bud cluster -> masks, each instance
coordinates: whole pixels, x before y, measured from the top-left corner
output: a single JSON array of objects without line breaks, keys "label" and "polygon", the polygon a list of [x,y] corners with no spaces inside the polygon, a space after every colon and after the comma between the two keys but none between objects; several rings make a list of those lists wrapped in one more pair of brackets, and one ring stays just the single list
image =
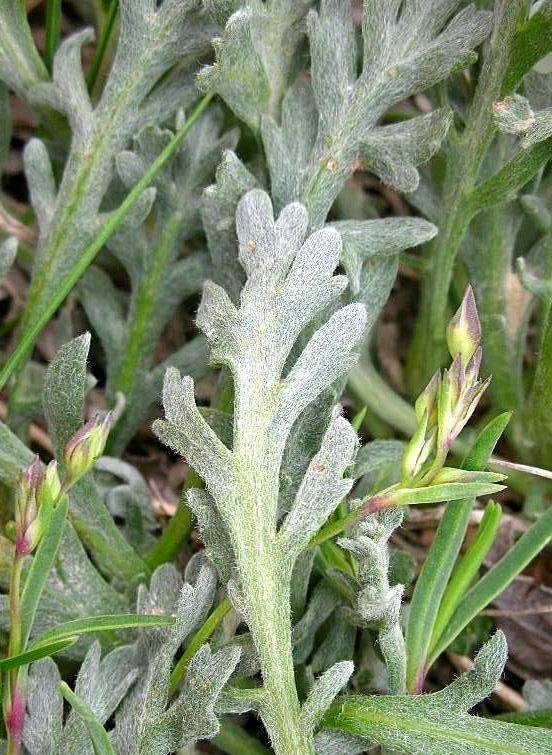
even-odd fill
[{"label": "bud cluster", "polygon": [[69,485],[73,485],[92,469],[96,460],[102,455],[113,421],[112,412],[108,412],[102,421],[97,416],[88,422],[68,441],[64,454],[64,459],[66,478]]},{"label": "bud cluster", "polygon": [[103,453],[112,421],[112,416],[109,412],[102,421],[96,418],[88,422],[69,440],[64,453],[65,479],[63,486],[60,480],[56,461],[51,461],[45,468],[37,457],[21,477],[16,490],[15,517],[15,547],[17,557],[23,557],[32,553],[37,546],[45,530],[49,516],[59,500],[83,475],[90,471],[98,457]]},{"label": "bud cluster", "polygon": [[43,530],[44,518],[46,514],[55,504],[61,492],[61,485],[58,474],[56,461],[52,461],[45,469],[37,456],[21,478],[16,493],[16,521],[15,525],[16,539],[16,555],[25,556],[32,552],[38,544]]},{"label": "bud cluster", "polygon": [[447,328],[447,344],[453,360],[449,370],[437,371],[417,401],[415,407],[417,428],[403,456],[402,465],[403,479],[410,483],[427,484],[435,479],[444,464],[451,447],[473,413],[491,378],[481,382],[479,375],[481,360],[481,329],[472,288],[468,287],[461,305]]}]

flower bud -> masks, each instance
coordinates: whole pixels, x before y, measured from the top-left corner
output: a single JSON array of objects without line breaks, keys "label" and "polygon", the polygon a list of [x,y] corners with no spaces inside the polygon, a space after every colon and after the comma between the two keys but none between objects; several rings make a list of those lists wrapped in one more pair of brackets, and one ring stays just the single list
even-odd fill
[{"label": "flower bud", "polygon": [[54,460],[44,469],[37,456],[21,478],[16,493],[16,554],[22,556],[31,553],[36,547],[42,535],[41,511],[54,505],[61,491],[61,486],[57,472],[57,465]]},{"label": "flower bud", "polygon": [[424,414],[427,414],[428,420],[427,424],[430,428],[434,424],[436,417],[437,401],[437,397],[441,375],[440,370],[437,370],[424,390],[417,399],[415,405],[415,413],[418,424],[422,421]]},{"label": "flower bud", "polygon": [[98,416],[86,423],[69,441],[65,449],[64,456],[67,481],[71,486],[91,470],[96,460],[102,455],[112,423],[112,414],[110,411],[101,422]]},{"label": "flower bud", "polygon": [[454,358],[460,355],[463,365],[467,365],[479,346],[481,338],[481,328],[474,296],[471,286],[468,286],[464,298],[460,307],[450,322],[447,329],[447,342],[450,354]]},{"label": "flower bud", "polygon": [[436,428],[433,428],[427,436],[428,418],[427,413],[425,413],[414,434],[406,448],[401,463],[401,470],[403,479],[411,480],[419,474],[424,464],[435,446],[436,434]]}]

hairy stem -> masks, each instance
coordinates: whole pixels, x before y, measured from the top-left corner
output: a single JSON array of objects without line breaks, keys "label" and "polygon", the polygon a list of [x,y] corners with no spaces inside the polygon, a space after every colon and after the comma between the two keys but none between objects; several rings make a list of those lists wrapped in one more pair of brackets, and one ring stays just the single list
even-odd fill
[{"label": "hairy stem", "polygon": [[442,218],[439,235],[426,247],[427,269],[422,281],[420,310],[409,360],[410,387],[414,396],[420,392],[436,369],[441,366],[445,353],[445,339],[443,323],[447,321],[448,295],[457,255],[473,215],[468,198],[477,181],[482,162],[494,136],[492,104],[500,98],[503,79],[510,61],[510,51],[518,24],[525,15],[528,7],[528,0],[498,0],[495,11],[495,24],[464,131],[460,137],[451,142],[447,159],[442,198]]},{"label": "hairy stem", "polygon": [[[22,653],[21,601],[21,577],[24,557],[15,553],[10,580],[9,595],[10,625],[8,652],[9,657]],[[6,722],[7,740],[7,755],[17,755],[20,751],[20,737],[21,733],[14,724],[13,718],[14,705],[19,686],[20,669],[15,669],[8,673],[5,682],[6,686],[4,704],[4,718]]]}]

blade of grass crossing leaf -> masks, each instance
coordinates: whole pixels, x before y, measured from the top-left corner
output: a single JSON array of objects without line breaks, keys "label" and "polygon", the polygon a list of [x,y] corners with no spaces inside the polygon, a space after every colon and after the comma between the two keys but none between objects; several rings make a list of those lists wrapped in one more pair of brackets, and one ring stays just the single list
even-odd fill
[{"label": "blade of grass crossing leaf", "polygon": [[486,508],[475,537],[465,554],[459,561],[453,571],[448,585],[442,598],[441,603],[434,627],[430,645],[430,651],[434,647],[463,596],[476,576],[485,558],[492,546],[499,528],[502,515],[502,510],[499,504],[491,501]]},{"label": "blade of grass crossing leaf", "polygon": [[60,37],[61,13],[61,0],[47,0],[46,20],[45,51],[45,60],[47,68],[51,72],[55,53],[59,45]]},{"label": "blade of grass crossing leaf", "polygon": [[118,0],[110,0],[106,16],[101,29],[100,35],[92,63],[87,76],[87,84],[89,92],[93,93],[101,70],[104,58],[113,30],[118,13]]},{"label": "blade of grass crossing leaf", "polygon": [[53,655],[75,644],[77,640],[75,636],[50,642],[39,647],[35,647],[30,650],[15,656],[5,658],[0,660],[0,671],[9,671],[20,667],[28,665],[43,658]]},{"label": "blade of grass crossing leaf", "polygon": [[468,591],[458,606],[445,629],[431,655],[430,664],[434,661],[450,644],[475,616],[493,601],[533,559],[552,538],[552,509],[548,509],[532,527],[526,532],[521,537],[505,556],[501,559],[485,574],[477,584]]},{"label": "blade of grass crossing leaf", "polygon": [[[407,663],[407,689],[411,692],[418,690],[423,683],[427,656],[435,622],[441,602],[466,532],[474,502],[471,497],[456,503],[448,505],[443,515],[433,542],[416,583],[408,615],[406,631]],[[495,418],[482,430],[462,464],[463,468],[477,471],[485,468],[487,462],[510,419],[510,413],[503,413]]]},{"label": "blade of grass crossing leaf", "polygon": [[169,696],[173,696],[185,674],[191,660],[195,654],[205,642],[209,639],[231,609],[231,604],[229,598],[225,598],[212,612],[187,645],[186,649],[173,670],[170,679]]},{"label": "blade of grass crossing leaf", "polygon": [[21,596],[21,628],[22,646],[25,647],[32,629],[34,619],[42,593],[51,569],[55,561],[62,537],[69,504],[67,496],[64,496],[52,513],[44,534],[32,561]]},{"label": "blade of grass crossing leaf", "polygon": [[84,251],[78,261],[59,286],[55,294],[48,305],[29,329],[22,333],[17,346],[0,373],[0,388],[4,386],[13,373],[23,362],[32,348],[39,334],[52,317],[105,244],[117,229],[143,192],[151,183],[155,177],[172,156],[195,123],[206,109],[214,95],[210,94],[202,99],[182,126],[173,137],[170,142],[119,206],[113,213],[94,239]]},{"label": "blade of grass crossing leaf", "polygon": [[106,732],[87,703],[74,693],[65,682],[60,682],[60,689],[61,694],[83,721],[91,738],[95,755],[116,755]]},{"label": "blade of grass crossing leaf", "polygon": [[527,726],[533,726],[552,729],[552,709],[545,709],[547,710],[527,711],[521,710],[523,711],[501,714],[495,717],[496,720]]},{"label": "blade of grass crossing leaf", "polygon": [[32,643],[32,649],[41,647],[55,641],[62,641],[69,637],[85,634],[114,631],[128,629],[144,629],[171,626],[174,622],[174,616],[152,615],[122,614],[115,615],[96,616],[73,620],[62,624],[44,634]]}]

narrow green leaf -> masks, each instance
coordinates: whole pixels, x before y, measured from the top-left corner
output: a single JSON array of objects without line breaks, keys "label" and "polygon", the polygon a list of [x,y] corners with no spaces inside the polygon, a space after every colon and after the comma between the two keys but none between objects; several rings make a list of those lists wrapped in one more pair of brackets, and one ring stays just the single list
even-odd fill
[{"label": "narrow green leaf", "polygon": [[507,426],[511,418],[511,412],[504,412],[489,421],[487,425],[481,430],[464,459],[461,467],[468,470],[481,470],[485,468],[496,446]]},{"label": "narrow green leaf", "polygon": [[332,706],[323,723],[323,727],[343,731],[355,736],[364,738],[370,743],[411,755],[441,755],[445,752],[449,755],[536,755],[552,755],[552,739],[548,730],[517,725],[451,711],[443,705],[443,701],[436,705],[431,705],[431,695],[409,697],[386,696],[342,697]]},{"label": "narrow green leaf", "polygon": [[62,641],[69,637],[93,633],[115,631],[127,629],[143,629],[171,626],[174,622],[174,617],[162,615],[121,614],[117,615],[94,616],[81,619],[77,619],[61,624],[44,634],[32,643],[31,649],[38,648],[55,641]]},{"label": "narrow green leaf", "polygon": [[393,493],[393,501],[395,505],[413,505],[458,500],[470,497],[474,497],[493,494],[503,490],[505,486],[499,485],[489,482],[469,482],[465,483],[448,483],[433,485],[423,488],[411,488],[401,489]]},{"label": "narrow green leaf", "polygon": [[524,710],[516,712],[501,714],[495,717],[495,720],[518,724],[524,726],[533,726],[552,729],[552,710],[548,709],[544,710],[526,711]]},{"label": "narrow green leaf", "polygon": [[475,537],[462,559],[460,559],[453,572],[442,599],[438,614],[436,618],[430,645],[430,649],[434,647],[463,596],[478,572],[480,567],[493,544],[500,525],[502,510],[499,504],[491,501],[486,508]]},{"label": "narrow green leaf", "polygon": [[481,211],[514,199],[519,191],[538,171],[552,156],[552,137],[526,149],[520,148],[512,158],[502,168],[478,185],[469,195],[467,199],[467,206],[470,214],[474,215]]},{"label": "narrow green leaf", "polygon": [[[416,583],[408,615],[406,634],[407,656],[407,686],[410,691],[414,691],[422,685],[429,645],[440,604],[466,532],[474,502],[472,497],[455,503],[448,505],[442,518],[433,542]],[[462,467],[471,470],[480,470],[485,468],[487,462],[510,419],[510,413],[503,413],[489,422],[478,436],[463,462]]]},{"label": "narrow green leaf", "polygon": [[502,85],[502,96],[506,96],[516,89],[524,76],[539,60],[552,50],[552,5],[549,1],[542,4],[540,8],[517,29],[512,45],[509,63]]},{"label": "narrow green leaf", "polygon": [[38,647],[34,647],[27,651],[18,655],[6,658],[0,660],[0,671],[7,671],[28,665],[43,658],[53,655],[68,647],[73,645],[77,642],[77,637],[65,637],[67,638],[56,640]]},{"label": "narrow green leaf", "polygon": [[74,693],[66,683],[62,681],[60,684],[60,692],[73,709],[82,719],[86,727],[91,738],[95,755],[116,755],[106,732],[87,703]]},{"label": "narrow green leaf", "polygon": [[184,676],[193,657],[203,644],[205,644],[230,610],[231,604],[229,599],[225,598],[212,612],[189,642],[186,649],[173,670],[170,678],[169,695],[172,696],[176,691],[180,682]]},{"label": "narrow green leaf", "polygon": [[61,11],[61,0],[48,0],[47,5],[46,18],[45,57],[46,66],[50,72],[52,69],[53,61],[55,53],[59,45],[60,37]]},{"label": "narrow green leaf", "polygon": [[67,496],[64,496],[53,511],[49,520],[46,524],[45,532],[32,561],[21,596],[21,628],[22,646],[25,647],[31,632],[38,605],[50,571],[55,561],[62,537],[69,504]]},{"label": "narrow green leaf", "polygon": [[100,34],[94,57],[87,76],[87,84],[89,92],[93,93],[102,65],[115,23],[118,12],[118,0],[110,0],[109,6],[107,12]]},{"label": "narrow green leaf", "polygon": [[86,248],[74,266],[60,284],[51,300],[29,328],[21,334],[17,347],[0,372],[0,388],[4,386],[9,378],[25,359],[40,333],[108,240],[117,230],[128,213],[142,194],[150,185],[155,177],[172,156],[193,125],[207,108],[213,95],[211,94],[203,98],[180,129],[176,133],[167,146],[154,162],[101,229],[93,240]]},{"label": "narrow green leaf", "polygon": [[502,559],[498,561],[464,597],[451,618],[446,628],[432,652],[430,664],[442,653],[475,616],[481,611],[513,581],[552,538],[552,509],[548,509],[532,527],[526,532],[521,537]]}]

